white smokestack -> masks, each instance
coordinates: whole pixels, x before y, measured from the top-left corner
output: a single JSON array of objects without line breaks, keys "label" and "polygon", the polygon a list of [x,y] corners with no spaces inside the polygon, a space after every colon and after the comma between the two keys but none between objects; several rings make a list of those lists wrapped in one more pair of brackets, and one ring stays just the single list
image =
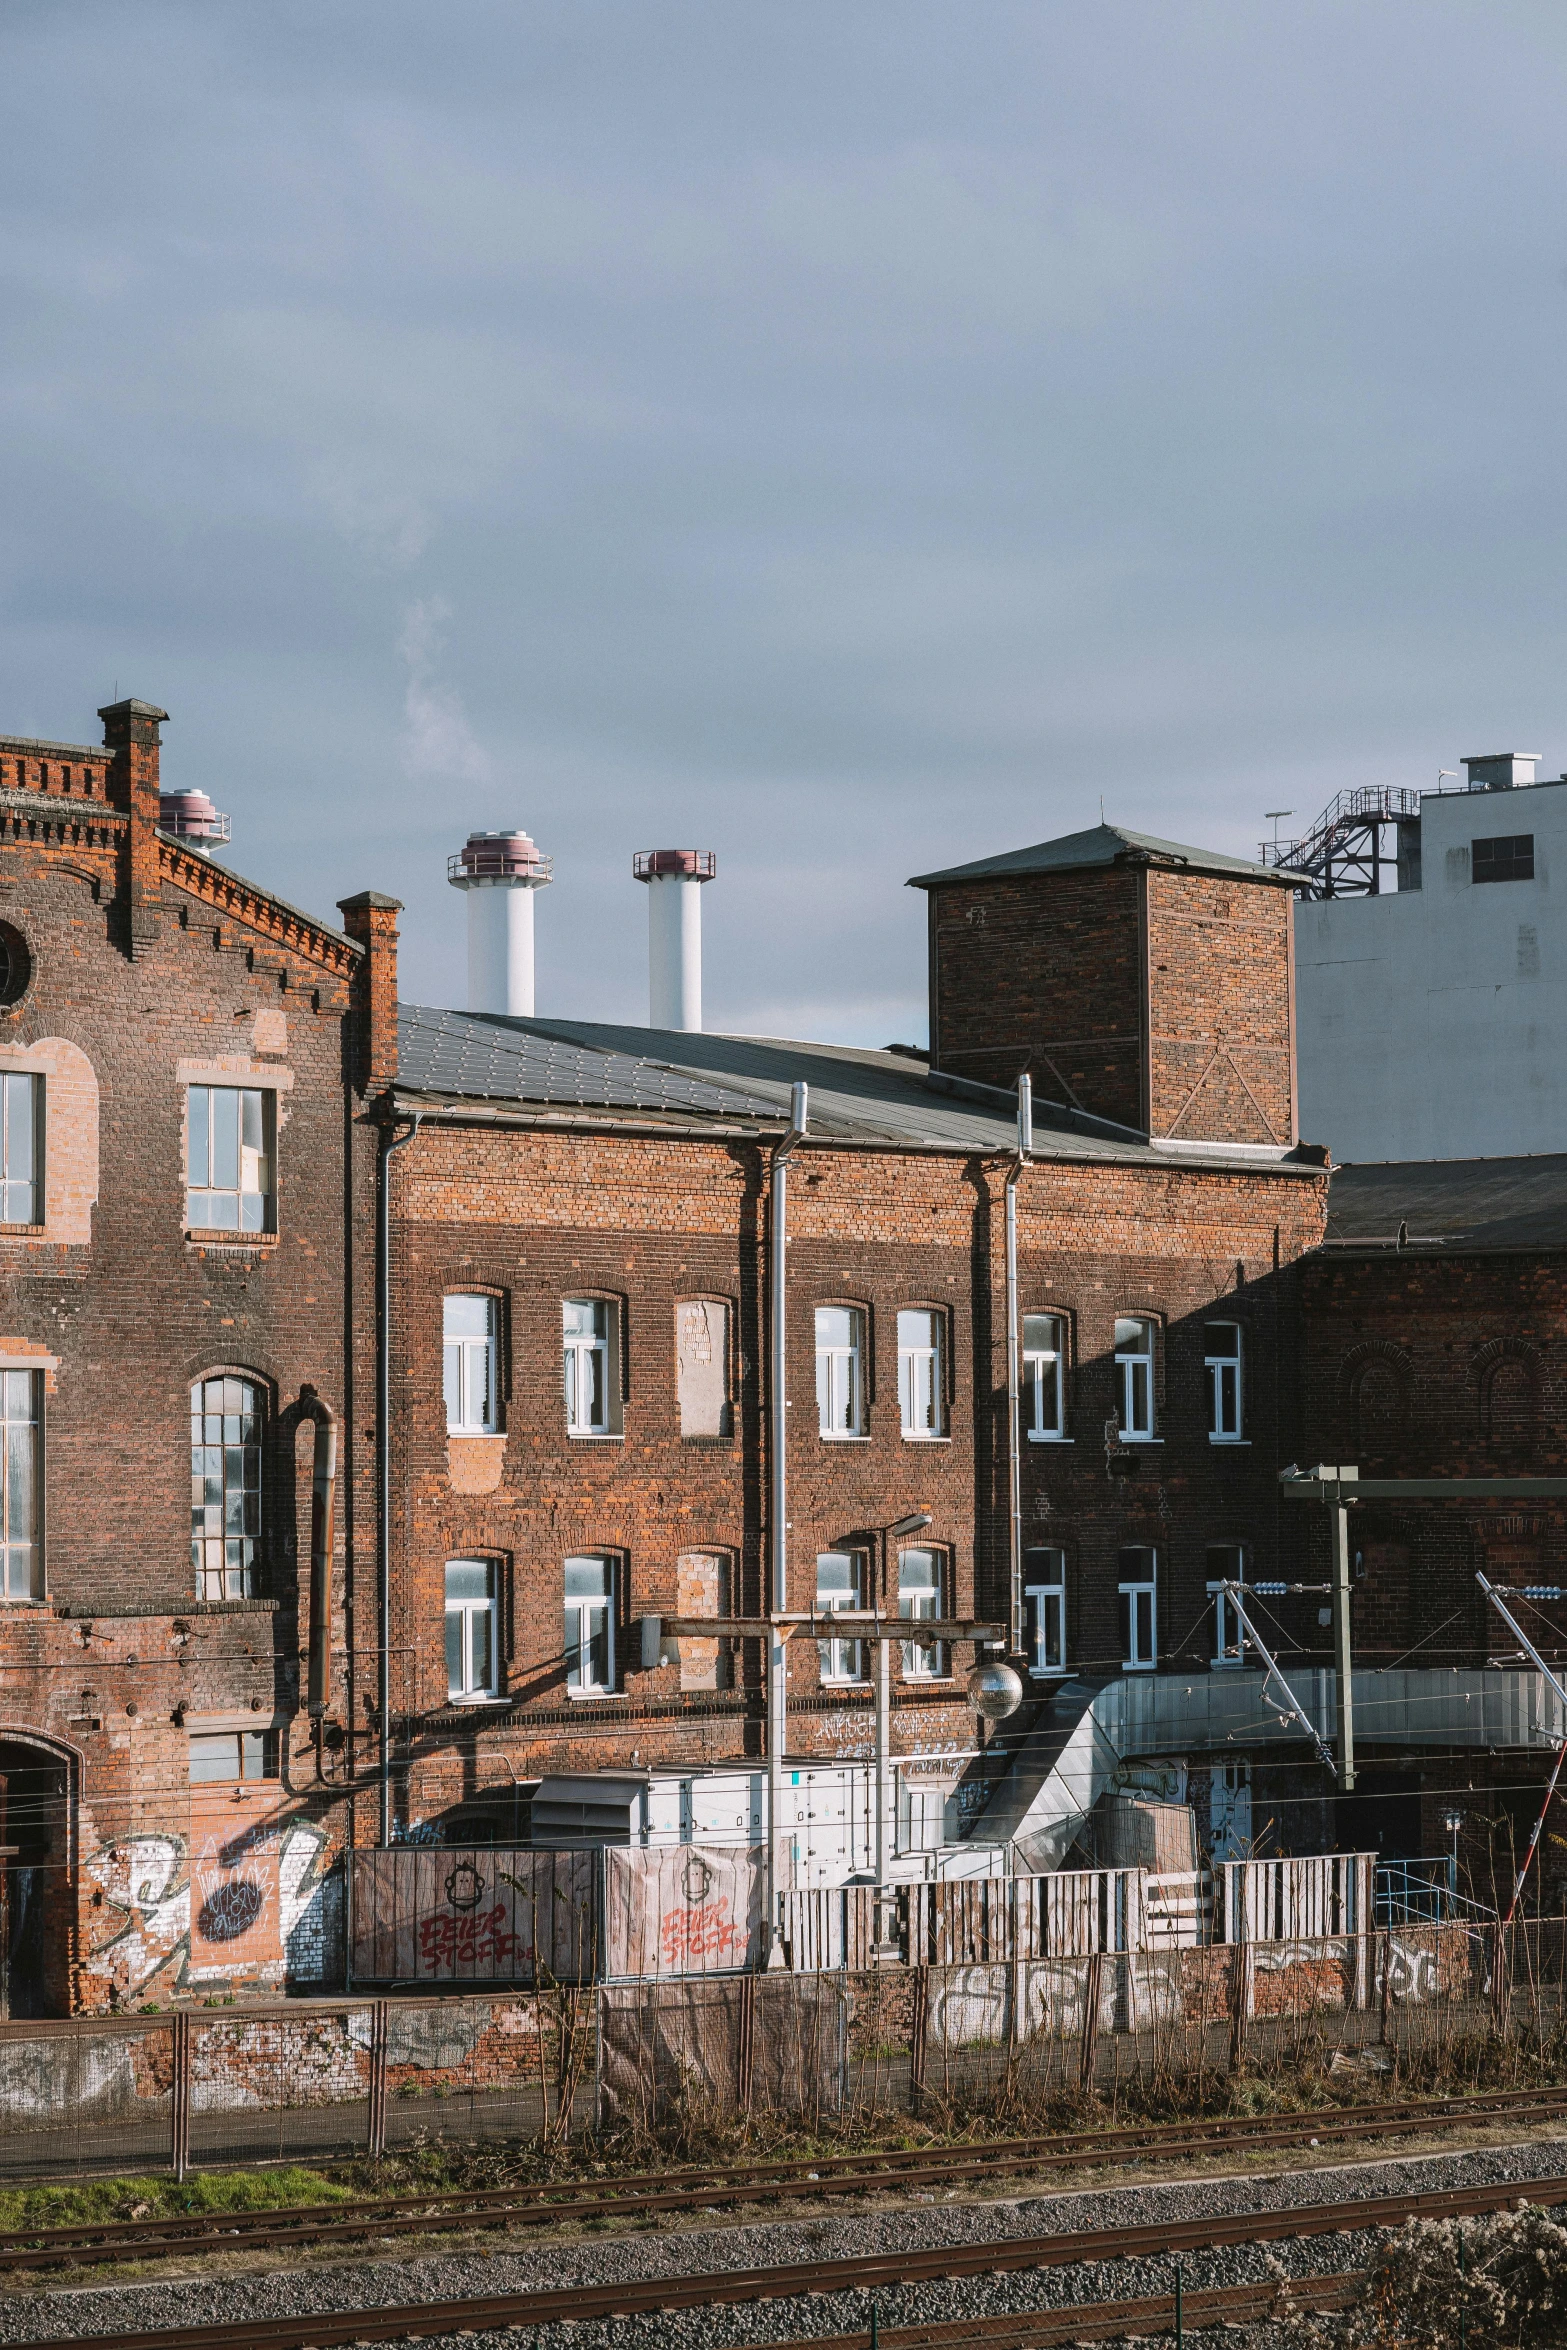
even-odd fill
[{"label": "white smokestack", "polygon": [[647,885],[649,894],[649,1016],[652,1027],[696,1034],[702,1027],[702,993],[700,888],[717,870],[714,853],[689,850],[660,850],[635,854],[633,876]]},{"label": "white smokestack", "polygon": [[449,883],[468,894],[468,1011],[530,1017],[534,1011],[534,947],[533,892],[552,880],[552,860],[541,855],[525,831],[517,830],[472,833],[462,852],[448,861]]}]

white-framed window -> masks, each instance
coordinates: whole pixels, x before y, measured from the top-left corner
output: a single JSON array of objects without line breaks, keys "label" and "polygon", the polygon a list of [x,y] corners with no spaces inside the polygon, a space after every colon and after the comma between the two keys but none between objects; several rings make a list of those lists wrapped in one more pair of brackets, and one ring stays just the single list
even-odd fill
[{"label": "white-framed window", "polygon": [[731,1433],[729,1390],[729,1304],[722,1299],[681,1299],[674,1304],[678,1411],[682,1438],[725,1437]]},{"label": "white-framed window", "polygon": [[498,1429],[497,1300],[483,1294],[452,1294],[443,1300],[443,1380],[448,1432],[466,1434],[493,1433]]},{"label": "white-framed window", "polygon": [[39,1472],[41,1373],[14,1369],[0,1372],[0,1432],[4,1448],[0,1464],[0,1572],[5,1600],[42,1596],[39,1508],[41,1481]]},{"label": "white-framed window", "polygon": [[1052,1548],[1031,1548],[1024,1552],[1024,1590],[1030,1673],[1035,1676],[1058,1676],[1066,1671],[1066,1621],[1065,1552]]},{"label": "white-framed window", "polygon": [[9,1073],[0,1078],[0,1222],[15,1225],[41,1224],[44,1220],[42,1178],[44,1077],[26,1073]]},{"label": "white-framed window", "polygon": [[1215,1631],[1212,1661],[1214,1668],[1241,1666],[1246,1660],[1246,1638],[1240,1614],[1222,1586],[1226,1584],[1245,1584],[1245,1551],[1240,1545],[1210,1545],[1206,1552],[1207,1592],[1214,1604]]},{"label": "white-framed window", "polygon": [[563,1300],[563,1368],[567,1431],[575,1436],[599,1436],[618,1433],[621,1427],[619,1383],[619,1314],[614,1300],[570,1298]]},{"label": "white-framed window", "polygon": [[897,1315],[897,1346],[902,1435],[907,1439],[927,1439],[945,1434],[942,1315],[931,1308],[900,1309]]},{"label": "white-framed window", "polygon": [[[844,1611],[860,1611],[864,1606],[864,1553],[845,1551],[817,1555],[815,1612],[828,1616]],[[820,1676],[823,1682],[860,1682],[864,1679],[864,1643],[854,1638],[832,1638],[818,1642]]]},{"label": "white-framed window", "polygon": [[[900,1619],[938,1621],[942,1613],[943,1555],[928,1547],[901,1551],[898,1560],[898,1610]],[[902,1646],[902,1669],[905,1679],[945,1679],[949,1672],[946,1647],[939,1643],[923,1647],[910,1642]]]},{"label": "white-framed window", "polygon": [[1208,1389],[1210,1442],[1237,1442],[1243,1438],[1243,1415],[1244,1411],[1242,1329],[1236,1322],[1213,1321],[1205,1324],[1205,1366]]},{"label": "white-framed window", "polygon": [[567,1557],[564,1563],[564,1607],[567,1692],[575,1698],[612,1694],[615,1684],[614,1629],[616,1562],[601,1555]]},{"label": "white-framed window", "polygon": [[1123,1441],[1151,1441],[1155,1431],[1154,1387],[1155,1325],[1151,1319],[1140,1317],[1121,1317],[1115,1323],[1116,1412]]},{"label": "white-framed window", "polygon": [[189,1779],[192,1784],[273,1779],[280,1777],[276,1732],[269,1730],[194,1734],[189,1737]]},{"label": "white-framed window", "polygon": [[859,1308],[829,1304],[815,1308],[816,1372],[820,1435],[827,1437],[859,1436],[864,1432],[863,1389],[863,1349],[864,1315]]},{"label": "white-framed window", "polygon": [[1124,1671],[1149,1671],[1157,1666],[1157,1554],[1153,1548],[1124,1549],[1120,1554],[1120,1625]]},{"label": "white-framed window", "polygon": [[495,1561],[460,1559],[447,1561],[445,1572],[445,1639],[449,1700],[459,1702],[492,1697],[499,1692],[499,1568]]},{"label": "white-framed window", "polygon": [[1023,1320],[1023,1423],[1029,1442],[1059,1442],[1065,1439],[1065,1387],[1066,1325],[1064,1316],[1049,1314],[1027,1314]]},{"label": "white-framed window", "polygon": [[265,1424],[265,1394],[259,1383],[231,1374],[217,1374],[194,1382],[190,1394],[192,1560],[196,1595],[204,1601],[256,1597],[262,1538],[262,1454]]},{"label": "white-framed window", "polygon": [[274,1154],[275,1104],[271,1089],[193,1085],[188,1088],[188,1138],[186,1220],[188,1230],[263,1233],[274,1229]]}]

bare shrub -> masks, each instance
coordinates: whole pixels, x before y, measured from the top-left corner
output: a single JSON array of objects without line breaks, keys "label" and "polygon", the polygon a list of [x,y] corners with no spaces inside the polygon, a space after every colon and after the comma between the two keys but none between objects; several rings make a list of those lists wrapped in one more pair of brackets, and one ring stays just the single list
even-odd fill
[{"label": "bare shrub", "polygon": [[1567,2307],[1567,2229],[1540,2207],[1521,2202],[1517,2208],[1476,2219],[1411,2221],[1391,2240],[1368,2282],[1364,2300],[1350,2321],[1347,2338],[1354,2350],[1476,2350],[1505,2350],[1559,2340]]}]

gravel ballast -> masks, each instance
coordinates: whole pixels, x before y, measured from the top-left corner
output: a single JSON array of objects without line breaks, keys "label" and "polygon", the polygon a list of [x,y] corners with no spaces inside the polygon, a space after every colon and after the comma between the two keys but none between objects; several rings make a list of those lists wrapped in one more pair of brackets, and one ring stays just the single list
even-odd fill
[{"label": "gravel ballast", "polygon": [[[1567,2170],[1567,2141],[1535,2141],[1523,2146],[1251,2176],[978,2201],[902,2202],[872,2211],[698,2230],[649,2229],[602,2239],[491,2245],[400,2261],[369,2255],[328,2267],[294,2267],[90,2288],[32,2288],[0,2296],[0,2345],[528,2292],[962,2245],[1365,2198],[1431,2188],[1514,2181],[1525,2195],[1529,2181]],[[716,2350],[864,2329],[870,2297],[861,2290],[767,2302],[717,2303],[681,2312],[549,2324],[467,2338],[540,2350]],[[877,2307],[884,2328],[1169,2292],[1173,2273],[1169,2258],[1140,2258],[878,2289]],[[1191,2290],[1371,2265],[1385,2232],[1370,2230],[1183,2254],[1183,2274]]]}]

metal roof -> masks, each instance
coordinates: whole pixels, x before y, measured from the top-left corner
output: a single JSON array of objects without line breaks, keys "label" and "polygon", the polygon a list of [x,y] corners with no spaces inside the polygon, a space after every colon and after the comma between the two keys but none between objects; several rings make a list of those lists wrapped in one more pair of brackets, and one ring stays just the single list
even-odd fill
[{"label": "metal roof", "polygon": [[1101,825],[1029,847],[911,878],[907,886],[928,889],[968,880],[1028,873],[1100,868],[1118,864],[1161,863],[1197,872],[1227,875],[1295,887],[1299,878],[1291,873],[1206,849],[1190,847],[1107,824]]},{"label": "metal roof", "polygon": [[[629,1025],[475,1014],[404,1004],[400,1009],[399,1097],[422,1096],[432,1105],[477,1102],[566,1115],[572,1111],[620,1113],[769,1131],[787,1125],[792,1085],[801,1080],[810,1086],[810,1131],[820,1139],[1001,1154],[1015,1144],[1015,1116],[1010,1096],[979,1086],[946,1092],[953,1079],[928,1080],[924,1061],[893,1052],[775,1039],[674,1032]],[[1256,1158],[1183,1151],[1178,1160],[1133,1136],[1081,1132],[1076,1113],[1035,1101],[1035,1157],[1141,1164],[1243,1166],[1256,1173]]]},{"label": "metal roof", "polygon": [[1567,1153],[1486,1159],[1352,1164],[1332,1170],[1325,1246],[1398,1248],[1401,1226],[1407,1247],[1438,1246],[1450,1250],[1567,1248]]}]

